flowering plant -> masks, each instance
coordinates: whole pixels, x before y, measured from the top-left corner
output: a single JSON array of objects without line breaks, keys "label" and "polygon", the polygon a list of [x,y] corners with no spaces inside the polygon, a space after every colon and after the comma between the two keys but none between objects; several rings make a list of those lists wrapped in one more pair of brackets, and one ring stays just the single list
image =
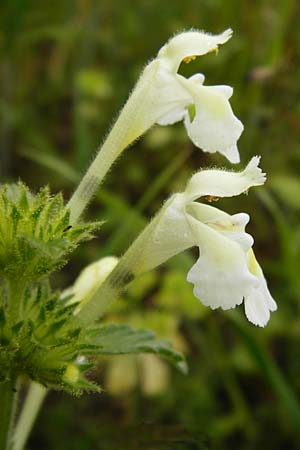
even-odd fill
[{"label": "flowering plant", "polygon": [[[187,274],[187,280],[194,284],[194,294],[205,305],[214,308],[230,309],[244,302],[247,318],[256,325],[264,326],[277,305],[269,293],[265,279],[252,251],[253,239],[244,229],[250,218],[244,213],[231,215],[197,200],[212,200],[239,195],[265,182],[265,176],[258,166],[259,158],[255,156],[243,171],[236,172],[214,169],[201,170],[192,176],[183,192],[172,195],[120,259],[110,258],[87,267],[72,287],[60,292],[51,287],[50,276],[68,262],[72,253],[80,243],[92,239],[102,222],[86,222],[80,218],[108,170],[123,150],[155,124],[166,125],[183,120],[188,134],[195,145],[208,152],[218,151],[234,163],[239,161],[237,141],[243,129],[241,123],[234,115],[228,102],[233,90],[227,86],[204,86],[204,75],[198,74],[188,79],[177,73],[181,61],[188,62],[196,56],[215,51],[231,37],[231,29],[215,36],[199,31],[192,31],[179,34],[162,47],[156,58],[147,65],[101,149],[66,206],[61,194],[51,195],[47,187],[34,194],[21,182],[0,187],[0,387],[2,403],[0,414],[0,449],[22,450],[47,389],[52,388],[79,394],[84,391],[101,391],[100,387],[87,376],[97,356],[139,353],[154,353],[166,358],[182,371],[186,371],[184,356],[149,330],[132,328],[128,325],[101,321],[104,312],[130,282],[139,275],[156,267],[178,253],[195,246],[199,247],[200,257]],[[16,423],[14,413],[15,391],[25,375],[32,383]]]}]

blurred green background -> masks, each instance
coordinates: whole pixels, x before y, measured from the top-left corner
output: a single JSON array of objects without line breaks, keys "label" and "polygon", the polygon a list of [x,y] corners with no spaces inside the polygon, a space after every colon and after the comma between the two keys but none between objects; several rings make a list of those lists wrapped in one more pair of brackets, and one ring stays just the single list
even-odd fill
[{"label": "blurred green background", "polygon": [[[47,182],[53,191],[62,190],[68,198],[127,97],[144,65],[174,32],[195,27],[217,34],[230,26],[234,31],[233,38],[221,48],[218,56],[209,54],[180,69],[186,75],[204,71],[207,84],[228,84],[234,86],[233,109],[246,126],[239,145],[243,165],[255,154],[262,155],[262,167],[269,174],[265,188],[253,189],[248,196],[220,201],[217,206],[229,212],[248,212],[252,219],[247,229],[255,236],[255,249],[269,282],[270,289],[278,303],[278,310],[264,330],[247,323],[242,309],[224,313],[203,308],[192,295],[192,290],[185,277],[196,256],[193,252],[178,256],[162,268],[134,282],[127,293],[111,311],[110,318],[150,327],[171,340],[180,349],[186,352],[190,368],[190,374],[185,377],[154,358],[120,358],[99,362],[99,372],[91,375],[101,381],[105,390],[102,395],[73,398],[60,393],[50,393],[29,443],[29,449],[58,450],[115,450],[240,449],[300,449],[300,116],[299,85],[300,55],[300,3],[296,0],[243,1],[239,0],[73,0],[2,0],[0,5],[1,87],[0,110],[0,181],[12,181],[22,178],[34,191]],[[78,250],[73,261],[53,282],[66,287],[86,264],[105,255],[120,255],[169,194],[182,188],[189,175],[201,166],[214,165],[230,167],[222,156],[204,154],[189,142],[182,123],[171,127],[155,127],[123,155],[108,176],[87,214],[106,221],[98,238]]]}]

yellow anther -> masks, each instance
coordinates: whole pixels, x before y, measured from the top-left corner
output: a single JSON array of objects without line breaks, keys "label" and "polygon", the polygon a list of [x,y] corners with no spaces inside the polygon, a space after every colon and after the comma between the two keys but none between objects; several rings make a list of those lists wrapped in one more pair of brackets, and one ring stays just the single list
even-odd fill
[{"label": "yellow anther", "polygon": [[190,55],[192,56],[188,56],[183,59],[184,62],[188,64],[189,63],[197,58],[197,56],[195,55]]},{"label": "yellow anther", "polygon": [[220,198],[220,197],[209,195],[202,197],[209,202],[215,202],[219,200]]}]

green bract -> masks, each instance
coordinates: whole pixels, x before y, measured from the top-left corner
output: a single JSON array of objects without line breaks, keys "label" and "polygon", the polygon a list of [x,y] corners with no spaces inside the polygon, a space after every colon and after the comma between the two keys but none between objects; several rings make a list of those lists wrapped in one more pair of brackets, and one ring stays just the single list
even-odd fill
[{"label": "green bract", "polygon": [[[45,283],[41,283],[28,287],[23,296],[23,319],[14,325],[10,324],[8,309],[2,307],[0,333],[1,338],[0,349],[0,379],[3,381],[19,375],[26,375],[46,386],[76,392],[83,388],[96,389],[94,385],[83,380],[79,374],[88,368],[76,364],[76,357],[89,346],[84,346],[80,329],[67,329],[66,325],[74,309],[74,305],[66,306],[59,298],[57,294],[51,294],[49,286]],[[78,368],[78,375],[76,379],[69,380],[65,375],[68,370],[68,366],[73,362]],[[2,289],[2,298],[4,298]]]},{"label": "green bract", "polygon": [[0,276],[6,279],[15,281],[20,278],[26,282],[39,279],[61,267],[67,262],[69,254],[77,247],[80,242],[91,239],[95,230],[99,228],[100,223],[80,223],[69,227],[69,212],[64,205],[62,194],[51,196],[48,186],[42,189],[34,196],[23,183],[10,185],[3,185],[0,189]]}]

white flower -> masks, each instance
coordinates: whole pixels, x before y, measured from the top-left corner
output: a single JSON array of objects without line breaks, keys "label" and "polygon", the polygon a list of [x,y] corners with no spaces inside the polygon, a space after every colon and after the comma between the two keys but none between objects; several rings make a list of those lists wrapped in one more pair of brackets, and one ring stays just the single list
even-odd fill
[{"label": "white flower", "polygon": [[194,285],[194,294],[204,305],[209,306],[213,309],[220,307],[225,310],[235,307],[244,301],[247,318],[253,323],[260,326],[265,326],[270,316],[270,311],[276,310],[276,304],[268,290],[263,273],[255,258],[252,250],[253,238],[244,231],[249,219],[248,214],[242,213],[231,215],[212,206],[193,201],[200,197],[207,197],[211,199],[235,196],[247,191],[250,187],[261,185],[265,182],[265,175],[258,166],[259,158],[255,156],[243,171],[237,173],[214,169],[210,170],[203,170],[197,173],[190,179],[184,192],[172,196],[152,223],[144,237],[145,243],[141,257],[136,263],[135,273],[148,270],[160,264],[176,254],[190,247],[195,246],[199,247],[199,258],[188,273],[187,280]]},{"label": "white flower", "polygon": [[219,45],[223,44],[231,37],[232,31],[229,29],[218,35],[212,35],[199,31],[191,31],[178,34],[163,46],[155,59],[146,66],[126,103],[93,162],[68,203],[71,224],[77,221],[91,199],[97,188],[112,165],[125,148],[131,144],[156,123],[163,125],[167,125],[183,120],[189,136],[196,146],[207,152],[219,152],[226,156],[233,164],[239,162],[239,155],[237,147],[237,142],[243,130],[243,125],[233,114],[229,101],[232,94],[232,88],[228,86],[203,86],[204,78],[203,74],[197,74],[188,79],[177,73],[182,61],[188,62],[198,56],[217,50]]},{"label": "white flower", "polygon": [[[203,86],[204,76],[200,74],[196,74],[188,79],[177,73],[181,61],[189,61],[197,56],[218,50],[218,45],[225,43],[231,37],[232,31],[230,29],[218,35],[212,35],[199,31],[184,32],[175,36],[161,48],[156,58],[147,65],[121,114],[124,119],[123,127],[127,132],[121,141],[127,145],[143,133],[155,123],[162,125],[168,125],[183,120],[189,136],[196,146],[207,152],[219,152],[226,156],[233,164],[239,162],[239,155],[236,143],[243,130],[243,125],[233,114],[229,101],[233,90],[228,86]],[[190,117],[192,111],[194,117]]]}]

